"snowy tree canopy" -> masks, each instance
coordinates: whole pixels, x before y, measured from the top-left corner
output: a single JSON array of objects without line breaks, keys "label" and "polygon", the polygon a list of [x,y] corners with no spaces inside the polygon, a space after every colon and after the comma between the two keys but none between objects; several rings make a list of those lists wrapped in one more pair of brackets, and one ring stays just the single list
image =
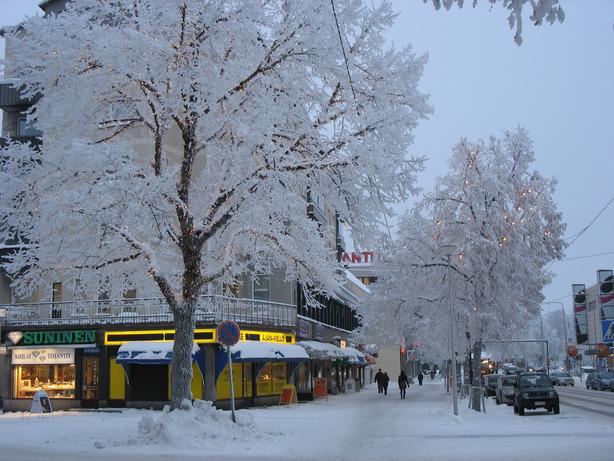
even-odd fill
[{"label": "snowy tree canopy", "polygon": [[[486,0],[492,5],[499,4],[509,11],[508,21],[510,29],[515,29],[514,40],[518,46],[522,44],[523,23],[523,19],[522,15],[524,7],[530,4],[531,8],[531,14],[530,19],[534,24],[538,26],[542,24],[545,19],[550,25],[556,21],[563,22],[565,18],[564,10],[559,5],[559,0]],[[464,6],[465,0],[431,0],[434,7],[438,10],[443,6],[449,10],[455,3],[460,9]],[[472,0],[473,7],[477,6],[479,0]],[[426,3],[430,0],[422,0]]]},{"label": "snowy tree canopy", "polygon": [[16,278],[15,287],[20,294],[35,290],[47,274],[58,271],[75,294],[105,292],[117,297],[128,288],[159,289],[173,312],[177,332],[173,360],[173,408],[189,397],[190,355],[194,310],[203,286],[212,283],[234,283],[238,274],[256,274],[286,267],[288,280],[298,280],[312,292],[331,293],[337,286],[333,220],[324,226],[306,216],[306,194],[318,194],[345,222],[360,223],[363,233],[377,226],[382,212],[411,193],[423,160],[407,155],[416,124],[431,111],[426,98],[416,87],[426,60],[409,49],[386,48],[383,33],[395,19],[387,1],[374,8],[361,0],[291,2],[279,0],[119,1],[84,0],[67,4],[66,12],[28,19],[9,38],[15,59],[6,71],[26,97],[37,99],[29,116],[44,133],[41,151],[16,143],[2,151],[2,238],[17,237],[30,244],[13,255],[6,267]]},{"label": "snowy tree canopy", "polygon": [[449,332],[447,262],[439,253],[443,245],[452,244],[458,248],[449,268],[456,314],[457,350],[462,354],[470,344],[483,340],[505,338],[536,315],[542,300],[541,289],[549,281],[548,262],[561,257],[564,245],[562,234],[565,227],[553,201],[555,181],[547,179],[531,169],[533,161],[532,144],[526,132],[520,129],[504,133],[501,139],[492,137],[488,142],[462,140],[454,147],[449,173],[438,179],[434,191],[428,194],[401,220],[398,238],[393,242],[377,285],[372,289],[373,297],[361,308],[364,334],[382,332],[399,337],[405,335],[418,340],[435,354],[446,351]]},{"label": "snowy tree canopy", "polygon": [[[45,271],[60,269],[84,289],[97,289],[106,272],[124,271],[131,279],[145,268],[155,279],[168,282],[169,295],[180,301],[185,253],[200,253],[200,283],[222,278],[229,283],[236,274],[283,264],[306,284],[331,288],[333,258],[314,222],[305,217],[305,194],[308,189],[321,195],[346,221],[377,225],[382,208],[408,195],[421,161],[405,156],[416,123],[430,111],[417,85],[425,60],[415,57],[411,49],[384,49],[382,31],[391,25],[394,16],[387,3],[373,9],[356,0],[335,2],[344,45],[340,44],[330,2],[210,1],[71,2],[64,14],[27,20],[19,37],[13,36],[16,62],[11,63],[16,84],[24,84],[26,96],[44,95],[33,107],[32,116],[45,134],[41,153],[18,146],[9,149],[3,168],[9,176],[4,203],[9,208],[4,229],[17,229],[22,239],[37,243],[15,258],[10,267],[13,271],[29,266],[17,284],[22,291],[34,288]],[[351,82],[345,64],[342,45],[347,56]]]}]

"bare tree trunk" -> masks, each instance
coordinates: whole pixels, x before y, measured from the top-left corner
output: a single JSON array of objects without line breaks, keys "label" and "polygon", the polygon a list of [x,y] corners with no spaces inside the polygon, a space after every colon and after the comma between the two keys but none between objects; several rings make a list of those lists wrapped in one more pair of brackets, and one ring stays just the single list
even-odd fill
[{"label": "bare tree trunk", "polygon": [[482,345],[481,340],[477,340],[473,345],[473,375],[472,398],[472,409],[479,412],[481,411],[481,391],[480,384],[481,375],[480,371],[481,367],[481,357]]},{"label": "bare tree trunk", "polygon": [[192,372],[192,351],[194,336],[194,309],[188,305],[182,305],[174,314],[174,320],[175,330],[173,352],[173,364],[171,372],[171,409],[178,409],[185,408],[191,404],[192,396],[191,390]]}]

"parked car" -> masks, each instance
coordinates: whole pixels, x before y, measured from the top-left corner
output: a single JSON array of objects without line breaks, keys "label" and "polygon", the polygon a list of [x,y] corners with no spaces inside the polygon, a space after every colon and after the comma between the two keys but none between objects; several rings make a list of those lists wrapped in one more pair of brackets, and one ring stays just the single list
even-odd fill
[{"label": "parked car", "polygon": [[515,375],[518,369],[515,365],[511,364],[504,364],[502,369],[503,373],[504,374],[511,375]]},{"label": "parked car", "polygon": [[607,390],[614,391],[614,372],[599,372],[593,374],[592,387],[593,389],[602,390]]},{"label": "parked car", "polygon": [[516,376],[508,375],[498,375],[497,381],[496,394],[496,404],[500,404],[505,403],[508,405],[513,405],[514,401],[514,388],[516,381]]},{"label": "parked car", "polygon": [[560,385],[565,386],[569,385],[574,386],[574,381],[572,377],[568,372],[564,371],[559,371],[550,374],[550,379],[553,385]]},{"label": "parked car", "polygon": [[585,380],[586,388],[589,389],[596,389],[596,387],[594,387],[594,381],[596,373],[589,373],[588,375],[587,373]]},{"label": "parked car", "polygon": [[517,378],[514,390],[514,412],[520,415],[524,415],[526,409],[531,409],[544,408],[548,411],[552,411],[556,414],[559,414],[560,410],[558,394],[552,385],[548,376],[544,373],[520,373]]},{"label": "parked car", "polygon": [[484,392],[484,396],[488,397],[490,396],[494,396],[496,393],[497,379],[499,375],[495,374],[483,375]]}]

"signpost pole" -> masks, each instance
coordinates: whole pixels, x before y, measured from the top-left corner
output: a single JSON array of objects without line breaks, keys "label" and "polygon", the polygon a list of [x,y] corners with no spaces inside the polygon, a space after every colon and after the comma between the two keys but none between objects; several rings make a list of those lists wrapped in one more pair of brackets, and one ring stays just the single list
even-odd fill
[{"label": "signpost pole", "polygon": [[232,419],[233,423],[236,423],[235,410],[235,402],[234,393],[233,376],[232,357],[231,355],[230,346],[227,346],[228,362],[229,369],[230,385],[231,408]]},{"label": "signpost pole", "polygon": [[231,409],[232,421],[236,424],[233,375],[232,358],[230,347],[238,343],[240,339],[240,327],[233,321],[227,320],[219,323],[216,329],[217,340],[219,343],[227,348],[230,385]]}]

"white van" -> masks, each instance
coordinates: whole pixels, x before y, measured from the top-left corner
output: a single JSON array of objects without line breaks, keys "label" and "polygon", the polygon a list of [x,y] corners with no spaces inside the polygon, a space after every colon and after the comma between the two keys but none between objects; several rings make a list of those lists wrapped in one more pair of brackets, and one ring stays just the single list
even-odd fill
[{"label": "white van", "polygon": [[596,370],[591,366],[581,366],[581,373],[585,375],[596,372]]}]

